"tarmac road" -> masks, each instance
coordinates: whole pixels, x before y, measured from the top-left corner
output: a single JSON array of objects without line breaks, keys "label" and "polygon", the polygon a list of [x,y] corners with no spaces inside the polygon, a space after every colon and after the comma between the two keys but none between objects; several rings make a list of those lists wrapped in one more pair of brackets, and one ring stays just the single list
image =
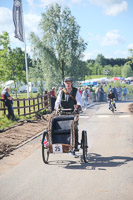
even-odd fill
[{"label": "tarmac road", "polygon": [[133,200],[133,115],[128,112],[127,107],[128,103],[117,103],[117,112],[113,114],[108,109],[106,104],[97,105],[90,107],[80,115],[80,134],[82,130],[87,130],[88,136],[89,151],[88,152],[88,163],[83,163],[81,160],[82,151],[78,152],[76,156],[69,154],[50,154],[49,163],[48,165],[44,164],[41,157],[41,152],[40,137],[13,152],[9,157],[5,158],[0,161],[0,200],[63,200],[120,200]]}]

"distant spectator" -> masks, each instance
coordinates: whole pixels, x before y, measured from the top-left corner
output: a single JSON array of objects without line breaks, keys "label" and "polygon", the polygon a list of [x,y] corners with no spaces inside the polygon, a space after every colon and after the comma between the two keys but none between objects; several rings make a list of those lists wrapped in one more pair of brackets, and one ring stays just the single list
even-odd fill
[{"label": "distant spectator", "polygon": [[59,93],[62,89],[62,87],[59,87],[57,93],[57,97]]},{"label": "distant spectator", "polygon": [[96,102],[99,102],[100,100],[100,87],[97,87],[95,92],[96,96]]},{"label": "distant spectator", "polygon": [[88,99],[90,96],[90,87],[88,85],[87,87]]},{"label": "distant spectator", "polygon": [[14,114],[13,104],[13,100],[12,102],[13,98],[10,96],[9,92],[10,94],[10,89],[11,88],[7,87],[2,91],[2,95],[1,93],[3,101],[8,109],[8,113],[7,117],[12,120],[14,120],[12,121],[16,120],[16,118]]},{"label": "distant spectator", "polygon": [[82,91],[80,87],[79,86],[78,90],[82,97]]},{"label": "distant spectator", "polygon": [[120,85],[118,88],[118,100],[121,101],[121,99],[122,89]]},{"label": "distant spectator", "polygon": [[115,85],[112,90],[113,94],[114,93],[116,100],[118,100],[118,96],[117,89],[116,90]]},{"label": "distant spectator", "polygon": [[108,93],[110,93],[110,90],[112,90],[111,84],[108,89]]},{"label": "distant spectator", "polygon": [[102,102],[104,98],[104,91],[102,85],[99,90],[100,90],[100,101]]},{"label": "distant spectator", "polygon": [[124,101],[128,100],[127,99],[127,89],[124,85],[123,91]]},{"label": "distant spectator", "polygon": [[54,86],[50,92],[51,102],[51,111],[54,111],[54,109],[56,98],[55,93],[55,89]]},{"label": "distant spectator", "polygon": [[119,87],[117,85],[116,90],[117,94],[116,98],[117,102],[119,100],[118,97],[119,91]]},{"label": "distant spectator", "polygon": [[88,98],[88,94],[87,89],[86,87],[83,91],[82,96],[83,102],[83,106],[87,106]]}]

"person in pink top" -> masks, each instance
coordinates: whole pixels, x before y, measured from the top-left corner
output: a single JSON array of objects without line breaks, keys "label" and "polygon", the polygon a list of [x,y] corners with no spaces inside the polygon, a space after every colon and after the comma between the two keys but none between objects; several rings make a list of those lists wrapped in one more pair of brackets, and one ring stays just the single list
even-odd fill
[{"label": "person in pink top", "polygon": [[54,109],[56,98],[55,93],[55,89],[54,86],[50,92],[51,102],[51,111],[54,111]]},{"label": "person in pink top", "polygon": [[82,97],[82,92],[79,86],[78,90]]}]

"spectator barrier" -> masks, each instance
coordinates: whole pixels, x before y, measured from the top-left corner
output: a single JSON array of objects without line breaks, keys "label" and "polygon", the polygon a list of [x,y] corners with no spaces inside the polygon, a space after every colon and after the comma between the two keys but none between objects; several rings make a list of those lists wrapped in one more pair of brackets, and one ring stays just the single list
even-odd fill
[{"label": "spectator barrier", "polygon": [[[18,99],[13,99],[13,103],[14,113],[18,115],[19,116],[24,116],[34,114],[49,107],[50,105],[50,101],[49,94],[44,94],[46,95],[39,96],[35,98]],[[5,116],[7,112],[7,108],[4,103],[2,99],[0,99],[0,113],[4,113]]]}]

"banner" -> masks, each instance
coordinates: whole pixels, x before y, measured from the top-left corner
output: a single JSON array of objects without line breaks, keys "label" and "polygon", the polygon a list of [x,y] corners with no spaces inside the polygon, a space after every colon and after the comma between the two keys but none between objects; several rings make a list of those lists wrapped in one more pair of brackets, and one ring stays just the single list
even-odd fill
[{"label": "banner", "polygon": [[24,42],[24,38],[23,27],[22,10],[22,4],[21,0],[14,0],[13,7],[13,20],[15,27],[15,37],[19,39],[20,41]]}]

